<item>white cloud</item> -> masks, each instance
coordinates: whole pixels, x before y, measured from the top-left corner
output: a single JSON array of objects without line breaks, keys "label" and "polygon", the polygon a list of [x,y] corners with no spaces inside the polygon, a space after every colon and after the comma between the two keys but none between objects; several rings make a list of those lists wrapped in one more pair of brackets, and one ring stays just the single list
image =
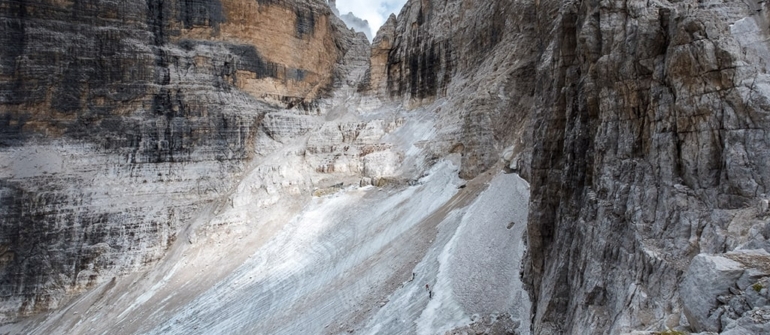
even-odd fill
[{"label": "white cloud", "polygon": [[391,13],[398,14],[406,1],[407,0],[337,0],[337,7],[342,15],[351,12],[358,17],[368,21],[373,33],[376,33],[379,28],[383,25]]}]

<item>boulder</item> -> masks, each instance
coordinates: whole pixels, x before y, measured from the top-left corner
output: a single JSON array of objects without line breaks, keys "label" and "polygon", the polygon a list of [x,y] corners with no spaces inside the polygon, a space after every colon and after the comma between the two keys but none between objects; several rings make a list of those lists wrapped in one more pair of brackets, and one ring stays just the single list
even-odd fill
[{"label": "boulder", "polygon": [[694,258],[680,285],[680,294],[683,304],[684,313],[693,329],[697,331],[720,331],[721,326],[717,308],[719,304],[717,297],[721,295],[725,295],[730,293],[729,289],[734,287],[745,271],[745,265],[722,256],[702,254]]}]

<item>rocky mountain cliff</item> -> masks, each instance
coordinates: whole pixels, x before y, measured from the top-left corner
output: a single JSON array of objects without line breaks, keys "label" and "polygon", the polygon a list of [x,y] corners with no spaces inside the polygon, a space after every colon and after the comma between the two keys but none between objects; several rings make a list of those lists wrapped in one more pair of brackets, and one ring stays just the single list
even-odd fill
[{"label": "rocky mountain cliff", "polygon": [[[766,213],[759,205],[765,197],[768,157],[767,118],[766,61],[767,11],[763,4],[736,2],[673,2],[575,3],[563,4],[542,34],[551,38],[541,57],[538,74],[539,101],[535,106],[536,129],[532,165],[532,196],[529,225],[530,279],[537,302],[535,332],[584,333],[597,328],[613,334],[633,328],[673,328],[690,323],[694,331],[717,331],[726,329],[731,320],[722,318],[720,327],[704,329],[697,320],[706,316],[690,313],[695,306],[680,301],[679,283],[694,255],[739,249],[766,249]],[[760,304],[750,308],[767,308]]]},{"label": "rocky mountain cliff", "polygon": [[[40,1],[3,1],[2,6],[2,60],[0,88],[0,196],[2,224],[0,228],[2,317],[3,321],[61,306],[65,298],[113,277],[140,270],[162,258],[203,205],[222,198],[232,188],[255,155],[255,142],[261,133],[278,138],[280,130],[297,124],[293,132],[308,131],[305,116],[318,112],[314,103],[340,85],[348,70],[342,64],[353,43],[364,43],[335,18],[323,1]],[[294,115],[274,116],[270,113],[296,106]]]},{"label": "rocky mountain cliff", "polygon": [[[528,236],[529,265],[524,276],[533,293],[534,333],[619,333],[636,329],[662,330],[680,327],[697,331],[764,332],[766,328],[738,327],[746,310],[768,311],[761,299],[734,310],[714,301],[730,287],[738,290],[735,279],[725,278],[718,294],[708,297],[679,296],[680,289],[698,269],[687,269],[693,256],[739,249],[768,250],[765,187],[768,160],[767,111],[767,10],[764,3],[722,2],[491,2],[479,4],[457,1],[410,1],[384,34],[392,36],[387,62],[373,62],[372,73],[387,73],[384,94],[410,105],[429,103],[438,96],[445,96],[452,108],[441,107],[441,113],[463,113],[463,130],[474,134],[469,137],[454,136],[464,140],[463,176],[473,176],[497,160],[504,146],[512,144],[525,159],[515,164],[532,183]],[[693,303],[706,300],[712,308],[699,316]],[[744,262],[737,273],[765,273]],[[699,324],[708,317],[715,326]],[[385,64],[385,71],[377,70],[377,64]],[[375,40],[373,58],[379,50]]]},{"label": "rocky mountain cliff", "polygon": [[323,0],[73,1],[1,1],[0,104],[0,320],[8,333],[413,333],[426,334],[471,332],[557,334],[644,334],[668,329],[746,334],[768,331],[770,260],[767,185],[770,175],[769,137],[768,10],[764,2],[718,1],[523,1],[411,0],[380,29],[370,46],[364,35],[348,29]]}]

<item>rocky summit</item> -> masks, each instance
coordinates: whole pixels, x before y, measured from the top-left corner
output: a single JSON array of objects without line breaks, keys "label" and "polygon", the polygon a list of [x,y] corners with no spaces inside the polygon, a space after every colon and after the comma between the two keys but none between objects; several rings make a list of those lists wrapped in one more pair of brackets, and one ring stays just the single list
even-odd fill
[{"label": "rocky summit", "polygon": [[764,1],[662,0],[410,0],[371,37],[368,23],[349,13],[341,15],[334,0],[0,0],[0,334],[732,334],[770,334],[770,5]]}]

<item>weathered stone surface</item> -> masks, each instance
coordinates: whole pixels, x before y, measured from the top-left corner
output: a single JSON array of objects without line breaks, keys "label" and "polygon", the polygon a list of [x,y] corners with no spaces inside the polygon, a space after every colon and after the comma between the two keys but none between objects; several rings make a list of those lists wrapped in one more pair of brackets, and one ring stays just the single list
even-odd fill
[{"label": "weathered stone surface", "polygon": [[513,335],[520,334],[516,331],[519,327],[520,321],[516,320],[509,315],[500,315],[495,314],[487,316],[476,317],[472,324],[464,327],[446,332],[444,335],[482,334],[490,334]]},{"label": "weathered stone surface", "polygon": [[372,43],[371,49],[370,64],[368,71],[368,76],[362,83],[361,91],[367,91],[372,92],[381,97],[388,97],[387,85],[388,81],[389,56],[396,38],[396,16],[392,14],[379,30],[376,35]]},{"label": "weathered stone surface", "polygon": [[534,34],[536,6],[532,3],[513,1],[492,1],[472,4],[464,1],[408,1],[397,17],[390,18],[379,31],[372,44],[371,67],[365,92],[387,97],[410,108],[424,108],[439,115],[438,140],[430,148],[437,157],[453,152],[462,154],[462,177],[471,178],[488,169],[498,162],[503,149],[517,142],[517,159],[527,163],[520,169],[522,175],[528,178],[531,147],[531,128],[530,119],[535,93],[535,68],[539,36]]},{"label": "weathered stone surface", "polygon": [[[384,86],[391,97],[413,107],[420,106],[439,113],[447,143],[434,145],[435,152],[463,152],[463,176],[473,176],[498,160],[502,148],[512,145],[517,152],[502,157],[512,169],[517,168],[534,183],[529,234],[531,270],[527,275],[537,301],[535,333],[614,333],[637,328],[663,329],[678,326],[681,310],[677,286],[692,257],[700,252],[720,252],[741,246],[764,247],[765,230],[763,199],[767,171],[766,102],[766,37],[764,4],[666,2],[491,2],[470,5],[464,2],[409,1],[396,21],[393,34],[386,24],[380,36],[391,43],[374,43],[371,74],[386,73]],[[387,64],[375,58],[389,47]]]},{"label": "weathered stone surface", "polygon": [[309,116],[277,114],[279,107],[295,108],[301,114],[317,113],[315,103],[348,75],[339,63],[354,43],[363,43],[332,14],[324,1],[241,1],[237,0],[153,1],[0,1],[0,24],[3,28],[0,56],[0,235],[0,294],[4,303],[0,307],[0,323],[61,306],[70,297],[107,280],[147,268],[165,256],[189,222],[200,216],[203,206],[219,201],[235,184],[257,152],[269,150],[256,147],[264,133],[282,140],[306,133],[318,123]]},{"label": "weathered stone surface", "polygon": [[743,275],[745,269],[742,264],[723,257],[700,254],[691,261],[689,269],[685,274],[679,290],[683,305],[683,310],[692,328],[698,332],[707,331],[715,332],[721,329],[719,315],[711,314],[719,304],[716,297],[730,293],[729,289],[734,287],[739,278]]},{"label": "weathered stone surface", "polygon": [[725,292],[717,297],[717,303],[710,312],[709,319],[716,319],[716,328],[727,334],[765,334],[770,328],[770,316],[768,312],[770,308],[770,296],[767,288],[770,284],[770,254],[763,250],[739,250],[723,254],[723,256],[738,263],[745,269],[743,275],[729,288],[729,292]]},{"label": "weathered stone surface", "polygon": [[[0,291],[4,321],[62,305],[70,295],[171,257],[180,239],[194,244],[225,240],[229,230],[248,226],[254,212],[268,209],[290,197],[329,196],[351,185],[415,185],[437,161],[460,160],[459,175],[470,180],[503,165],[532,181],[526,278],[532,295],[535,333],[563,334],[606,333],[718,327],[729,332],[763,332],[766,292],[752,292],[755,283],[766,281],[761,268],[731,254],[715,256],[739,248],[770,249],[768,214],[770,92],[767,3],[731,1],[510,1],[412,0],[383,26],[370,49],[364,36],[348,30],[321,0],[122,1],[39,1],[1,2],[0,71]],[[727,287],[701,263],[709,259],[732,259],[747,270],[721,271]],[[135,319],[149,317],[150,311],[126,311]],[[710,287],[709,296],[697,295],[691,287]],[[458,330],[476,330],[484,321]],[[123,318],[120,325],[139,328]]]},{"label": "weathered stone surface", "polygon": [[770,332],[770,306],[762,306],[764,307],[754,309],[745,313],[741,318],[729,324],[721,334],[726,335],[751,334],[766,334]]},{"label": "weathered stone surface", "polygon": [[614,333],[632,329],[664,329],[668,322],[679,321],[678,282],[693,256],[700,252],[719,253],[749,242],[748,229],[758,222],[756,215],[757,196],[766,189],[768,149],[766,106],[766,68],[760,57],[764,43],[744,43],[744,39],[758,41],[768,34],[762,29],[739,36],[732,30],[744,22],[765,21],[766,10],[731,2],[712,4],[689,2],[601,2],[540,3],[545,25],[537,27],[545,42],[536,76],[538,97],[536,104],[529,242],[531,269],[528,275],[537,301],[535,333]]}]

